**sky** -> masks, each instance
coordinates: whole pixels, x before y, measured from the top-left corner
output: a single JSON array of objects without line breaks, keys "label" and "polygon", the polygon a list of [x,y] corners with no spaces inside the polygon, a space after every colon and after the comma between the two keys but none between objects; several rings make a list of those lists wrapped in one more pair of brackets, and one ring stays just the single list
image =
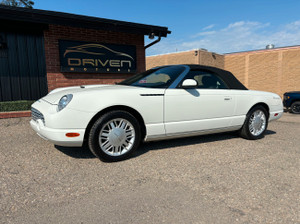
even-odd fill
[{"label": "sky", "polygon": [[[187,0],[183,1],[171,0],[150,0],[146,1],[138,0],[84,0],[35,0],[34,8],[78,14],[138,23],[168,27],[172,33],[158,43],[146,50],[146,55],[148,56],[203,48],[216,53],[225,53],[263,49],[269,44],[273,44],[277,47],[300,45],[300,0]],[[145,44],[154,41],[145,36]]]}]

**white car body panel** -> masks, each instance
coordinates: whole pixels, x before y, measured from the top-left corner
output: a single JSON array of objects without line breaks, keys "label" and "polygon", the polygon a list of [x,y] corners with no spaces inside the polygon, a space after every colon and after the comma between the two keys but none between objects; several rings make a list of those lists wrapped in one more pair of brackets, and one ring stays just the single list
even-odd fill
[{"label": "white car body panel", "polygon": [[235,103],[235,98],[231,94],[231,90],[194,89],[167,89],[165,96],[165,120],[166,134],[171,135],[175,133],[202,131],[208,129],[224,128],[229,126],[234,113]]},{"label": "white car body panel", "polygon": [[[40,121],[36,122],[32,120],[31,119],[30,124],[34,131],[36,131],[39,136],[46,140],[50,140],[53,143],[57,145],[73,147],[81,147],[83,142],[84,138],[85,129],[55,129],[49,128],[44,125],[42,121]],[[78,137],[74,138],[69,138],[64,134],[74,132],[81,134]]]},{"label": "white car body panel", "polygon": [[[89,123],[98,113],[111,107],[120,106],[130,108],[134,110],[141,115],[146,129],[145,141],[163,139],[181,136],[189,136],[201,134],[212,133],[237,130],[241,128],[250,109],[258,103],[262,103],[268,106],[269,110],[269,121],[279,119],[282,115],[283,111],[283,107],[281,99],[277,94],[259,91],[226,89],[185,89],[171,88],[165,89],[136,87],[120,85],[90,85],[92,86],[62,88],[54,90],[44,97],[33,104],[32,107],[41,112],[45,118],[45,124],[39,120],[32,120],[30,123],[32,127],[39,135],[55,144],[63,146],[82,146],[84,140],[84,136]],[[61,111],[57,112],[57,105],[62,96],[72,93],[73,97],[69,104]],[[70,138],[65,135],[70,132],[75,132],[81,134],[77,137]]]}]

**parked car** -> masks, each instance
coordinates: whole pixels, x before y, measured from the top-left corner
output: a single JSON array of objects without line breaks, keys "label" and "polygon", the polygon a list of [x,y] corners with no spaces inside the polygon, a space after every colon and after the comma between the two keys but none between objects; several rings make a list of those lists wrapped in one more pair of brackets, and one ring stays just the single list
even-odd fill
[{"label": "parked car", "polygon": [[173,65],[157,67],[136,75],[116,85],[97,85],[79,86],[55,89],[32,105],[32,119],[29,123],[39,136],[61,146],[73,146],[80,147],[86,142],[93,154],[102,160],[111,161],[118,161],[129,157],[138,147],[141,141],[149,141],[231,131],[238,131],[243,138],[253,140],[261,138],[264,134],[269,122],[281,118],[283,111],[282,99],[276,94],[267,92],[249,90],[243,85],[229,72],[218,68],[196,65]]},{"label": "parked car", "polygon": [[299,114],[300,114],[300,91],[291,91],[293,92],[288,92],[284,93],[284,97],[283,102],[284,107],[292,113]]}]

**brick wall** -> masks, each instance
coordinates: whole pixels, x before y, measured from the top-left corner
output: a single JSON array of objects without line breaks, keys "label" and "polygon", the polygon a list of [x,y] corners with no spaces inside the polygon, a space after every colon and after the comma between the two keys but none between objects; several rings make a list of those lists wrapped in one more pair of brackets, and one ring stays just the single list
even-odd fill
[{"label": "brick wall", "polygon": [[205,51],[203,51],[199,50],[199,64],[202,65],[211,66],[223,69],[224,67],[224,56],[216,53]]},{"label": "brick wall", "polygon": [[146,69],[148,69],[159,66],[177,64],[197,64],[198,62],[198,58],[195,54],[195,52],[193,49],[192,51],[180,52],[172,53],[163,55],[149,56],[147,57],[146,62]]},{"label": "brick wall", "polygon": [[[229,57],[224,57],[224,69],[225,67],[234,74],[236,78],[246,86],[248,87],[248,78],[246,78],[246,58],[244,54],[244,56],[238,55],[230,57],[230,55],[227,56]],[[247,66],[249,66],[249,63],[247,63]]]},{"label": "brick wall", "polygon": [[266,50],[245,52],[228,54],[225,55],[225,64],[224,68],[232,72],[244,85],[250,89],[255,90],[270,91],[278,94],[282,97],[284,92],[296,90],[300,91],[300,47],[288,47],[286,48],[278,48]]},{"label": "brick wall", "polygon": [[149,55],[146,59],[146,69],[148,69],[159,66],[177,64],[197,64],[213,66],[221,68],[225,67],[224,66],[224,60],[223,56],[218,54],[201,50],[190,50],[192,51],[179,52],[162,55],[150,56]]},{"label": "brick wall", "polygon": [[44,31],[45,51],[48,86],[49,91],[56,88],[69,86],[89,84],[109,84],[121,81],[133,75],[134,74],[115,74],[77,73],[64,73],[60,72],[59,48],[58,43],[58,39],[81,41],[87,41],[92,42],[135,45],[136,46],[137,64],[137,72],[141,72],[145,70],[145,60],[144,39],[143,35],[107,31],[79,28],[70,27],[58,25],[49,25],[49,29]]}]

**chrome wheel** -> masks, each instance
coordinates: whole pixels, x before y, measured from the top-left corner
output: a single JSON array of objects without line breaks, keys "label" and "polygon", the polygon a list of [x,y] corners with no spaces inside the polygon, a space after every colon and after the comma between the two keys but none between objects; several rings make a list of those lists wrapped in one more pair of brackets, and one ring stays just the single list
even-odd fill
[{"label": "chrome wheel", "polygon": [[253,112],[249,120],[249,129],[250,133],[254,136],[258,136],[263,133],[266,128],[266,125],[267,121],[266,116],[264,112],[260,110],[257,110]]},{"label": "chrome wheel", "polygon": [[128,120],[121,118],[116,118],[118,119],[113,119],[109,121],[104,125],[102,127],[100,131],[99,138],[99,144],[102,151],[107,154],[111,156],[119,156],[124,154],[129,151],[130,151],[134,144],[135,140],[135,130],[133,126]]}]

